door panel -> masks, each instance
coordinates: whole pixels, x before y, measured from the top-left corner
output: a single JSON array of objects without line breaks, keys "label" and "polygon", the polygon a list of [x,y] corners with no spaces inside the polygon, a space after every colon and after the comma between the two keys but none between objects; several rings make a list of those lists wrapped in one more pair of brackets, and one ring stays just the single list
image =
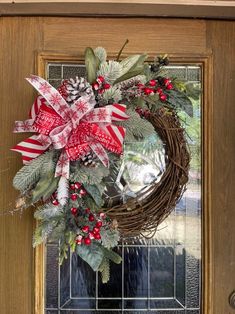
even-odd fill
[{"label": "door panel", "polygon": [[[222,21],[189,20],[173,19],[82,18],[0,17],[1,43],[0,62],[1,143],[1,209],[11,209],[14,205],[14,200],[17,194],[12,187],[11,181],[14,174],[21,165],[21,157],[8,150],[17,142],[24,138],[24,134],[17,135],[11,133],[14,120],[25,119],[34,96],[32,88],[24,81],[24,77],[35,72],[35,56],[38,51],[47,51],[80,55],[86,46],[104,46],[112,53],[116,52],[127,37],[130,41],[125,53],[140,52],[177,54],[178,56],[197,57],[212,56],[212,62],[208,69],[212,66],[214,75],[206,81],[205,94],[214,98],[207,97],[204,131],[205,135],[211,134],[210,138],[205,138],[204,155],[204,198],[205,202],[204,233],[204,260],[207,271],[204,277],[205,283],[205,314],[233,314],[228,304],[228,296],[235,287],[234,269],[235,257],[234,241],[235,237],[233,230],[235,215],[233,208],[235,197],[233,192],[234,180],[234,140],[235,132],[234,119],[235,111],[234,105],[235,94],[234,83],[235,61],[233,57],[235,50],[235,23]],[[33,280],[34,276],[33,251],[31,244],[33,228],[33,209],[29,209],[20,215],[10,216],[5,215],[0,217],[0,294],[1,314],[30,314],[34,312],[33,296],[34,286]]]}]

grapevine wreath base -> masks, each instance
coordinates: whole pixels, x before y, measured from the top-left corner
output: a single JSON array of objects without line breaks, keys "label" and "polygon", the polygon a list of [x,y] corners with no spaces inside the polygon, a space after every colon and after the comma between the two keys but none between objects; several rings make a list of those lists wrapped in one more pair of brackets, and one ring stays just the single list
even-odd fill
[{"label": "grapevine wreath base", "polygon": [[130,199],[124,204],[120,204],[105,210],[111,219],[116,219],[118,223],[118,227],[123,237],[129,237],[142,235],[147,237],[149,234],[153,234],[157,227],[172,211],[185,190],[188,177],[190,157],[187,146],[184,134],[184,130],[181,126],[178,118],[174,111],[169,111],[162,108],[153,113],[149,113],[145,114],[145,118],[153,125],[155,130],[165,145],[165,152],[166,168],[159,182],[151,184],[134,198]]},{"label": "grapevine wreath base", "polygon": [[[108,60],[105,49],[100,47],[95,49],[87,48],[85,52],[85,60],[87,76],[64,80],[59,88],[55,89],[44,79],[34,75],[26,79],[39,92],[30,111],[29,119],[22,121],[16,121],[14,132],[34,132],[35,134],[16,145],[13,150],[21,153],[25,165],[14,177],[13,186],[21,192],[15,207],[21,210],[35,206],[36,210],[34,216],[38,221],[33,240],[34,246],[51,239],[60,242],[60,264],[67,255],[68,250],[75,252],[96,271],[101,271],[103,283],[109,280],[109,262],[121,263],[121,257],[111,249],[117,246],[120,239],[136,236],[151,236],[161,222],[169,215],[184,191],[188,180],[189,162],[190,158],[184,132],[177,114],[182,111],[192,117],[193,108],[186,85],[174,78],[166,78],[163,67],[169,63],[166,56],[156,58],[153,63],[146,62],[147,55],[134,55],[119,61],[120,52],[116,61]],[[161,177],[144,186],[139,192],[117,202],[107,192],[109,188],[107,183],[125,158],[125,148],[127,143],[143,143],[150,145],[149,139],[158,136],[164,146],[165,167]],[[115,181],[110,181],[113,185],[115,191]]]}]

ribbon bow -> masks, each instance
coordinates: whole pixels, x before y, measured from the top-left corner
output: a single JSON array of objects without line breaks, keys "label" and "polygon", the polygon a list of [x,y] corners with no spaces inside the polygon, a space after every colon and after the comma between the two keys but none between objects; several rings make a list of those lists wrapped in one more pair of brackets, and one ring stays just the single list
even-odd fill
[{"label": "ribbon bow", "polygon": [[55,149],[61,149],[61,153],[56,167],[55,176],[63,176],[69,179],[69,169],[70,161],[80,159],[92,150],[107,168],[109,164],[109,159],[106,150],[110,151],[114,153],[121,154],[125,130],[122,126],[112,124],[112,122],[125,120],[129,118],[125,112],[126,106],[122,104],[116,104],[110,105],[100,108],[94,108],[95,102],[93,95],[89,96],[82,96],[70,106],[55,88],[42,78],[35,76],[30,76],[27,80],[42,95],[37,97],[30,111],[30,119],[23,121],[16,121],[15,124],[14,132],[35,132],[39,133],[17,144],[12,150],[20,152],[24,163],[26,163],[40,155],[44,152],[51,146]]}]

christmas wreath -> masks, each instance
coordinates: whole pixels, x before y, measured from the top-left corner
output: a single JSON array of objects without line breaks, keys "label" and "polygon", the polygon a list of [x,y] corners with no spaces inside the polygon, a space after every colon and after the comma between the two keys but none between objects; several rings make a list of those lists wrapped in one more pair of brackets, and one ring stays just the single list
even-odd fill
[{"label": "christmas wreath", "polygon": [[[116,61],[107,60],[106,49],[99,47],[95,49],[87,48],[85,52],[86,77],[78,77],[64,80],[59,88],[55,89],[43,78],[33,75],[26,79],[39,93],[34,102],[27,120],[15,122],[14,132],[35,132],[35,134],[16,145],[13,150],[21,153],[24,165],[15,176],[13,182],[14,187],[21,192],[16,205],[19,210],[36,205],[35,217],[38,222],[32,244],[36,246],[49,238],[60,242],[60,263],[67,257],[68,250],[74,251],[96,271],[101,271],[103,282],[107,282],[109,277],[109,262],[121,263],[121,257],[113,251],[120,239],[141,235],[148,236],[171,211],[181,196],[188,179],[189,157],[184,132],[177,114],[180,109],[193,116],[192,105],[184,85],[175,78],[167,78],[164,70],[169,61],[166,56],[156,58],[152,63],[147,61],[147,55],[132,55],[119,62],[120,52]],[[149,156],[151,148],[157,149],[155,144],[160,140],[162,144],[161,148],[164,152],[163,167],[160,178],[154,177],[137,192],[131,191],[126,178],[120,170],[125,159],[129,158],[126,153],[129,144],[136,147],[142,142]],[[121,184],[126,193],[118,193],[117,182]],[[140,162],[138,155],[134,153],[133,158]]]}]

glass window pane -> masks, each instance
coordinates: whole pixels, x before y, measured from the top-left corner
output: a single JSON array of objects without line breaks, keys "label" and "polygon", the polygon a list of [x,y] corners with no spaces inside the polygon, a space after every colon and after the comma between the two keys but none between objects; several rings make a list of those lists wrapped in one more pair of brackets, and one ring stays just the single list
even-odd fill
[{"label": "glass window pane", "polygon": [[[108,284],[102,284],[98,275],[91,270],[89,266],[76,255],[71,255],[62,266],[58,267],[58,244],[47,243],[46,258],[46,291],[45,314],[67,313],[72,314],[80,313],[85,314],[108,314],[127,313],[136,314],[140,313],[175,314],[200,314],[201,274],[201,132],[201,102],[193,100],[194,118],[189,118],[184,115],[180,117],[188,135],[192,160],[189,181],[187,190],[173,212],[159,227],[154,237],[149,240],[143,238],[133,239],[120,245],[118,250],[123,259],[123,263],[119,265],[111,264],[111,277]],[[62,79],[78,76],[84,76],[85,70],[84,65],[50,63],[47,69],[47,78],[53,86],[58,87]],[[200,66],[188,65],[167,66],[169,75],[183,80],[187,80],[194,84],[200,84],[201,76]]]}]

